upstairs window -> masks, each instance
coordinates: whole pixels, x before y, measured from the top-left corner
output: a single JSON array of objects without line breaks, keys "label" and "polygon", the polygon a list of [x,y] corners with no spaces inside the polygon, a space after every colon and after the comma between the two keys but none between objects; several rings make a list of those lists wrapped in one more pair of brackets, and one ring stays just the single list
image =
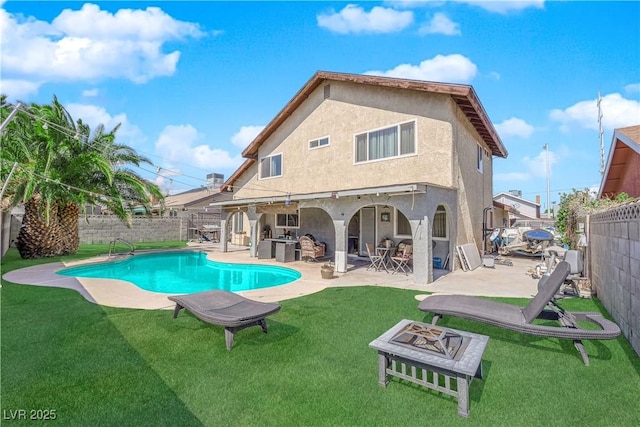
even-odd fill
[{"label": "upstairs window", "polygon": [[274,155],[262,158],[260,162],[260,177],[264,179],[265,178],[277,177],[282,175],[282,154]]},{"label": "upstairs window", "polygon": [[355,135],[355,162],[358,163],[413,154],[416,152],[415,133],[415,122],[409,122],[390,127],[359,134]]},{"label": "upstairs window", "polygon": [[482,173],[483,171],[483,158],[484,152],[483,148],[479,145],[477,147],[477,167],[478,171]]},{"label": "upstairs window", "polygon": [[309,141],[309,149],[313,149],[322,147],[330,145],[329,144],[329,137],[324,137],[322,138],[316,139]]}]

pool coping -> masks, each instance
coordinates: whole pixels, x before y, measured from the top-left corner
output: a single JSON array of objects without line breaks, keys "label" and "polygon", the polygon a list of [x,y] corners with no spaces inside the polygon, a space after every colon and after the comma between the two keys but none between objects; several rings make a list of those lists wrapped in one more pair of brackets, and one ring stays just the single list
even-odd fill
[{"label": "pool coping", "polygon": [[[320,270],[321,263],[298,261],[283,263],[270,259],[250,258],[247,248],[228,252],[221,252],[217,246],[187,246],[189,247],[149,251],[143,253],[182,251],[198,251],[207,253],[207,259],[217,262],[268,265],[289,268],[297,271],[301,274],[300,278],[287,284],[267,288],[238,292],[237,293],[251,299],[267,302],[275,302],[299,297],[321,291],[329,287],[364,286],[390,287],[413,290],[420,292],[449,293],[486,296],[529,297],[536,293],[537,282],[525,274],[536,261],[513,259],[515,267],[499,266],[495,269],[478,269],[468,272],[457,270],[446,275],[429,284],[414,284],[412,275],[392,274],[367,270],[366,265],[348,269],[347,273],[335,273],[333,279],[321,279]],[[111,279],[79,278],[55,274],[58,270],[68,267],[122,259],[129,256],[124,254],[114,257],[102,256],[64,263],[59,261],[11,271],[3,275],[3,279],[16,284],[55,287],[75,290],[90,302],[105,306],[138,309],[172,309],[175,305],[166,298],[171,295],[143,290],[129,282]]]}]

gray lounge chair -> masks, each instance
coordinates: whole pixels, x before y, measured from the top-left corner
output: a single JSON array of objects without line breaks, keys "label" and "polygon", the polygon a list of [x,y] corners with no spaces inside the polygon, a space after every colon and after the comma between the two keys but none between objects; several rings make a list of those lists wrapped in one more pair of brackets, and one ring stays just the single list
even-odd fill
[{"label": "gray lounge chair", "polygon": [[264,333],[267,333],[266,317],[279,311],[281,307],[279,303],[265,303],[248,299],[232,292],[217,290],[208,291],[185,295],[169,296],[168,299],[176,303],[174,317],[176,319],[181,309],[185,308],[204,321],[215,325],[224,326],[226,346],[227,350],[232,350],[234,334],[240,330],[252,326],[261,326]]},{"label": "gray lounge chair", "polygon": [[[472,320],[523,333],[539,336],[566,339],[572,339],[581,356],[585,365],[589,366],[589,360],[581,340],[590,339],[613,339],[619,336],[621,332],[620,328],[615,323],[604,318],[599,312],[568,312],[556,305],[553,299],[570,272],[570,264],[561,261],[550,276],[543,276],[538,293],[526,307],[492,301],[470,296],[458,295],[433,295],[426,298],[417,306],[421,311],[435,313],[431,323],[435,325],[444,314]],[[561,327],[533,324],[534,319],[553,320],[560,322]],[[597,330],[581,328],[577,321],[589,321],[601,328]]]}]

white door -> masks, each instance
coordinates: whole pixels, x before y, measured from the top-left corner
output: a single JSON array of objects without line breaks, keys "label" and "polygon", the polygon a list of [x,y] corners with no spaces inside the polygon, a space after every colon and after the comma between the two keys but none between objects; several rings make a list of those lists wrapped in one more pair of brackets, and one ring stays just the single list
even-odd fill
[{"label": "white door", "polygon": [[367,256],[366,243],[370,243],[374,248],[376,245],[376,211],[375,207],[365,207],[360,210],[360,240],[359,238],[360,255]]}]

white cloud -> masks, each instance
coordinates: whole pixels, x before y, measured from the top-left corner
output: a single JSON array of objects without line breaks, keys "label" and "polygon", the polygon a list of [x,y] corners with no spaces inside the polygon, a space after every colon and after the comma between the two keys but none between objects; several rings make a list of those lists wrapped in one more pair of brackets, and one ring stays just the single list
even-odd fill
[{"label": "white cloud", "polygon": [[503,14],[520,11],[530,7],[540,9],[544,8],[545,0],[516,0],[512,1],[506,0],[485,1],[473,0],[457,0],[460,2],[479,7],[488,11]]},{"label": "white cloud", "polygon": [[340,34],[359,33],[388,33],[397,32],[403,30],[413,22],[413,12],[409,11],[399,11],[389,8],[377,6],[372,8],[370,12],[366,12],[363,8],[353,4],[349,4],[339,12],[336,12],[332,9],[329,13],[317,15],[317,23],[321,27]]},{"label": "white cloud", "polygon": [[422,24],[419,30],[419,34],[432,34],[455,35],[461,35],[461,32],[459,28],[459,24],[451,21],[447,15],[443,13],[436,13],[431,20],[427,23]]},{"label": "white cloud", "polygon": [[[528,171],[529,175],[535,178],[546,178],[547,150],[542,149],[535,157],[524,156],[523,162]],[[553,167],[559,160],[559,155],[555,152],[549,149],[548,153],[549,165],[549,169],[552,175]]]},{"label": "white cloud", "polygon": [[182,163],[191,165],[198,168],[209,170],[236,169],[242,162],[241,155],[231,156],[228,151],[216,148],[212,148],[208,145],[199,143],[203,136],[191,125],[169,125],[163,129],[155,144],[157,154],[165,160],[166,164],[160,166],[172,169],[175,164]]},{"label": "white cloud", "polygon": [[89,125],[92,130],[97,126],[101,124],[105,126],[105,131],[109,132],[119,124],[121,125],[116,134],[117,141],[134,147],[142,142],[145,138],[140,129],[135,125],[130,123],[125,113],[120,113],[112,116],[104,107],[88,104],[69,103],[65,107],[74,120],[82,119],[82,121]]},{"label": "white cloud", "polygon": [[246,148],[264,128],[264,126],[242,126],[239,131],[232,136],[231,141],[233,145],[242,149]]},{"label": "white cloud", "polygon": [[[619,93],[612,93],[601,98],[601,107],[603,128],[610,130],[617,128],[631,126],[637,124],[640,117],[640,102],[622,97]],[[551,119],[560,122],[560,129],[566,132],[575,127],[594,130],[598,130],[598,112],[597,99],[593,99],[579,102],[563,110],[559,109],[555,109],[550,112]]]},{"label": "white cloud", "polygon": [[[494,180],[497,182],[520,182],[524,181],[546,179],[547,161],[547,151],[541,145],[540,151],[535,157],[525,156],[521,162],[522,166],[520,171],[516,172],[498,173],[494,174]],[[571,153],[565,148],[561,148],[557,151],[548,150],[549,171],[551,176],[553,175],[553,167],[559,164],[561,159],[571,155]]]},{"label": "white cloud", "polygon": [[[108,78],[123,78],[138,83],[143,83],[155,77],[173,75],[180,56],[180,51],[163,52],[164,43],[191,37],[196,38],[204,35],[197,24],[176,20],[157,7],[149,7],[143,10],[121,9],[114,13],[101,10],[99,6],[87,3],[79,10],[65,9],[50,23],[31,17],[11,14],[0,8],[0,22],[1,58],[4,77],[23,82],[19,85],[14,83],[14,88],[27,88],[48,82],[93,81]],[[14,93],[7,92],[9,96],[14,97]]]},{"label": "white cloud", "polygon": [[477,66],[463,55],[458,54],[446,55],[438,55],[431,59],[425,60],[418,65],[406,64],[401,64],[390,70],[386,71],[368,71],[363,74],[403,78],[431,81],[437,81],[455,83],[469,83],[477,75]]},{"label": "white cloud", "polygon": [[13,101],[25,99],[32,95],[37,93],[39,86],[44,82],[40,81],[29,81],[17,79],[3,79],[0,82],[0,93],[7,95],[9,99]]},{"label": "white cloud", "polygon": [[625,86],[624,88],[626,93],[632,94],[635,93],[640,93],[640,83],[633,83],[635,84],[630,84]]},{"label": "white cloud", "polygon": [[513,137],[511,136],[526,138],[530,137],[534,131],[534,127],[530,125],[523,120],[515,117],[513,117],[503,121],[502,123],[494,125],[501,137]]}]

